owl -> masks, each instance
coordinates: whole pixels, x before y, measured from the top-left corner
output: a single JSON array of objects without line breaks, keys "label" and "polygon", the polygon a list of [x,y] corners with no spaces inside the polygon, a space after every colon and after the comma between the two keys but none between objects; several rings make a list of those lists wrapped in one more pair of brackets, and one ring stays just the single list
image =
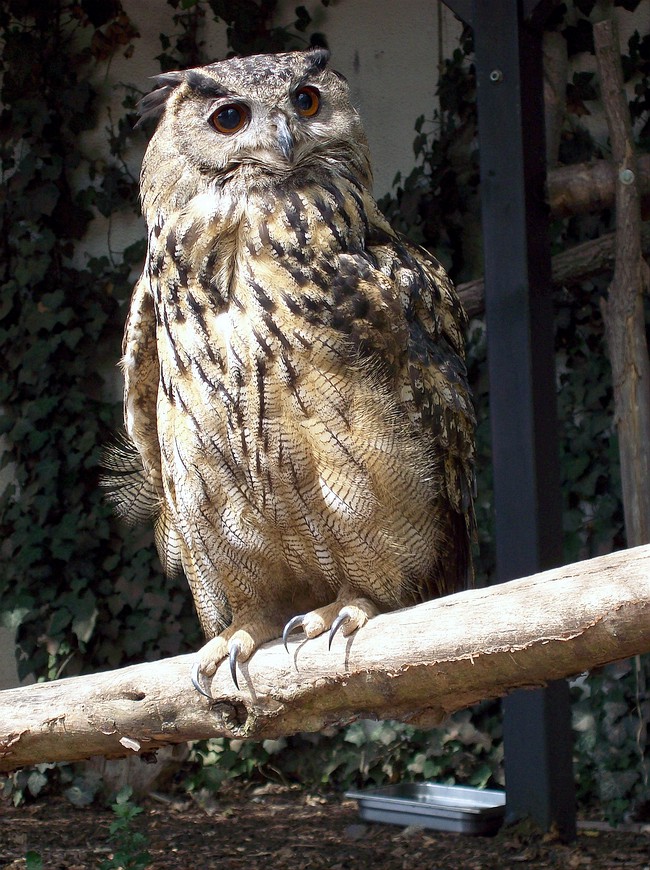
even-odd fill
[{"label": "owl", "polygon": [[124,336],[125,424],[129,445],[116,459],[112,490],[120,512],[130,518],[153,515],[158,550],[166,572],[185,572],[207,642],[197,657],[192,679],[198,691],[225,658],[237,685],[237,667],[263,643],[301,629],[308,639],[327,631],[350,635],[375,615],[464,588],[471,573],[473,434],[474,420],[464,361],[464,313],[443,268],[431,255],[397,235],[379,211],[371,193],[372,177],[367,140],[344,77],[328,67],[328,51],[315,50],[229,59],[208,66],[157,76],[157,89],[141,100],[142,117],[160,116],[141,166],[141,199],[149,236],[146,263],[133,293]]}]

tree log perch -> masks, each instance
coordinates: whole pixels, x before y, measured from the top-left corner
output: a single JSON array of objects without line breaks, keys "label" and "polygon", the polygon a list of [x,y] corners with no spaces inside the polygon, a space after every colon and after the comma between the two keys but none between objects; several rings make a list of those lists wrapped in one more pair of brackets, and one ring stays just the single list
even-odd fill
[{"label": "tree log perch", "polygon": [[[618,168],[614,163],[607,160],[594,160],[587,163],[572,164],[551,169],[547,177],[547,193],[550,212],[555,217],[565,217],[577,214],[602,211],[614,205],[618,180]],[[650,155],[641,155],[637,158],[638,186],[641,196],[647,196],[650,191]]]},{"label": "tree log perch", "polygon": [[[553,256],[551,263],[553,284],[557,286],[569,286],[600,273],[613,269],[615,261],[616,243],[616,233],[609,233],[574,246]],[[484,311],[484,283],[483,278],[457,285],[457,292],[469,317],[480,316]],[[641,223],[641,240],[644,253],[650,253],[650,222]]]},{"label": "tree log perch", "polygon": [[425,727],[440,723],[448,714],[486,698],[499,697],[514,689],[539,686],[623,658],[650,651],[650,545],[573,564],[496,586],[465,592],[374,618],[350,639],[337,635],[329,652],[326,635],[312,640],[290,640],[289,655],[279,640],[265,645],[240,667],[240,690],[235,689],[226,663],[221,665],[210,682],[213,704],[192,689],[190,676],[193,654],[93,675],[74,677],[0,692],[0,772],[40,762],[153,753],[163,745],[216,736],[264,739],[346,723],[360,717],[393,718]]}]

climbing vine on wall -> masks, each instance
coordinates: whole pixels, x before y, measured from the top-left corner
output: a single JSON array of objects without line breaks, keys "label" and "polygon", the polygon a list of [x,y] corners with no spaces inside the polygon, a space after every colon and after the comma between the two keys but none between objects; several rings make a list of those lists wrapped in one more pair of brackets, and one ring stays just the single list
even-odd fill
[{"label": "climbing vine on wall", "polygon": [[[1,75],[0,169],[3,186],[0,241],[0,348],[4,375],[1,381],[0,533],[3,570],[0,579],[0,607],[4,624],[17,631],[20,675],[54,676],[172,654],[199,644],[200,635],[183,581],[163,580],[148,530],[128,531],[113,516],[98,487],[101,451],[122,424],[114,367],[119,357],[125,305],[145,251],[142,237],[114,253],[108,235],[102,255],[89,256],[86,241],[103,217],[112,222],[123,213],[138,213],[138,185],[124,158],[128,148],[144,148],[144,134],[134,130],[136,90],[125,87],[122,115],[105,131],[111,152],[102,158],[83,149],[84,133],[96,127],[103,98],[94,86],[118,52],[130,58],[139,34],[118,0],[54,0],[46,2],[4,3],[0,11]],[[208,17],[225,23],[231,47],[239,52],[307,46],[310,15],[300,6],[291,27],[274,26],[275,0],[253,2],[170,0],[170,34],[161,36],[161,69],[208,61],[200,33]]]},{"label": "climbing vine on wall", "polygon": [[[96,215],[136,209],[137,185],[117,162],[89,158],[80,151],[79,138],[96,123],[97,97],[90,82],[91,71],[138,35],[122,14],[90,18],[75,3],[55,2],[4,12],[2,19],[2,175],[5,193],[2,205],[2,271],[0,341],[5,364],[2,385],[3,481],[1,525],[3,565],[0,594],[4,620],[17,629],[23,656],[19,671],[53,676],[66,666],[77,671],[83,660],[104,659],[113,665],[119,661],[120,638],[110,636],[115,615],[127,618],[120,632],[132,631],[154,566],[145,550],[128,554],[96,485],[99,451],[118,422],[103,355],[119,357],[119,303],[128,293],[128,274],[142,252],[135,247],[118,257],[83,258],[81,243]],[[127,655],[145,654],[148,638],[133,636]]]}]

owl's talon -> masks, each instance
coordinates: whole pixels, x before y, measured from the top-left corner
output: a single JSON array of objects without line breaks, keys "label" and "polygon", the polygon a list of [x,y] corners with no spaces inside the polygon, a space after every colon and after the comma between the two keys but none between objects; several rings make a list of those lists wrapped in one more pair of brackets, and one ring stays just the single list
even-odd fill
[{"label": "owl's talon", "polygon": [[344,624],[350,620],[350,615],[345,612],[341,612],[332,623],[329,633],[328,645],[328,649],[330,649],[334,638],[337,632]]},{"label": "owl's talon", "polygon": [[288,647],[288,638],[291,633],[300,628],[301,630],[304,626],[305,613],[293,617],[285,626],[283,631],[282,638],[287,653],[289,652]]},{"label": "owl's talon", "polygon": [[238,642],[234,642],[230,647],[229,656],[229,662],[231,675],[236,688],[239,689],[239,687],[236,670],[237,663],[241,650],[240,644]]},{"label": "owl's talon", "polygon": [[200,665],[198,661],[192,666],[191,677],[191,681],[193,686],[196,690],[200,694],[212,701],[214,699],[201,685],[199,680],[200,674]]}]

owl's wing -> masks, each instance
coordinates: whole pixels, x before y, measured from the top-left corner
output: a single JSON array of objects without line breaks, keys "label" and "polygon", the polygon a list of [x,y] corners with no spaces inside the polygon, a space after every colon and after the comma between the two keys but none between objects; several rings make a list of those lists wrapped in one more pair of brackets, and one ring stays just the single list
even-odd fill
[{"label": "owl's wing", "polygon": [[156,328],[154,307],[148,280],[143,275],[134,288],[124,334],[121,365],[124,377],[124,415],[127,434],[140,455],[144,469],[160,497],[161,491],[161,470],[157,423],[157,397],[159,377],[159,364],[156,337]]},{"label": "owl's wing", "polygon": [[446,515],[446,533],[456,560],[442,559],[439,568],[448,591],[464,588],[473,581],[471,543],[475,533],[474,497],[475,483],[475,416],[465,363],[464,332],[466,316],[450,281],[436,260],[423,249],[411,248],[412,255],[420,264],[430,286],[435,292],[412,293],[411,304],[414,314],[409,318],[410,334],[408,362],[402,375],[407,390],[411,387],[412,397],[407,404],[411,415],[418,417],[423,430],[431,434],[442,458],[442,473],[444,490],[440,495],[440,510]]},{"label": "owl's wing", "polygon": [[148,281],[141,277],[134,289],[124,336],[122,366],[124,377],[124,401],[126,437],[108,451],[104,461],[107,472],[102,481],[117,511],[128,523],[135,524],[153,517],[156,544],[164,570],[169,575],[177,574],[181,566],[181,543],[163,496],[160,453],[156,417],[156,411],[159,369],[156,339],[155,315]]},{"label": "owl's wing", "polygon": [[110,495],[120,514],[134,522],[153,516],[156,546],[165,572],[173,576],[182,569],[190,586],[201,625],[207,636],[211,637],[221,632],[231,619],[229,602],[216,578],[206,581],[199,565],[178,531],[162,485],[162,464],[157,419],[157,409],[160,369],[156,331],[156,318],[149,280],[142,275],[134,289],[124,335],[122,365],[125,389],[124,399],[126,439],[113,453],[109,461],[113,472],[109,483]]},{"label": "owl's wing", "polygon": [[443,268],[428,252],[395,235],[380,215],[373,223],[371,250],[383,273],[391,277],[404,314],[408,331],[407,351],[402,357],[396,374],[402,403],[415,428],[430,437],[436,471],[441,477],[441,486],[435,507],[446,546],[440,554],[430,585],[422,590],[424,597],[452,592],[467,587],[472,581],[471,542],[476,530],[473,503],[474,481],[474,438],[475,416],[466,373],[464,343],[465,314],[452,285]]}]

